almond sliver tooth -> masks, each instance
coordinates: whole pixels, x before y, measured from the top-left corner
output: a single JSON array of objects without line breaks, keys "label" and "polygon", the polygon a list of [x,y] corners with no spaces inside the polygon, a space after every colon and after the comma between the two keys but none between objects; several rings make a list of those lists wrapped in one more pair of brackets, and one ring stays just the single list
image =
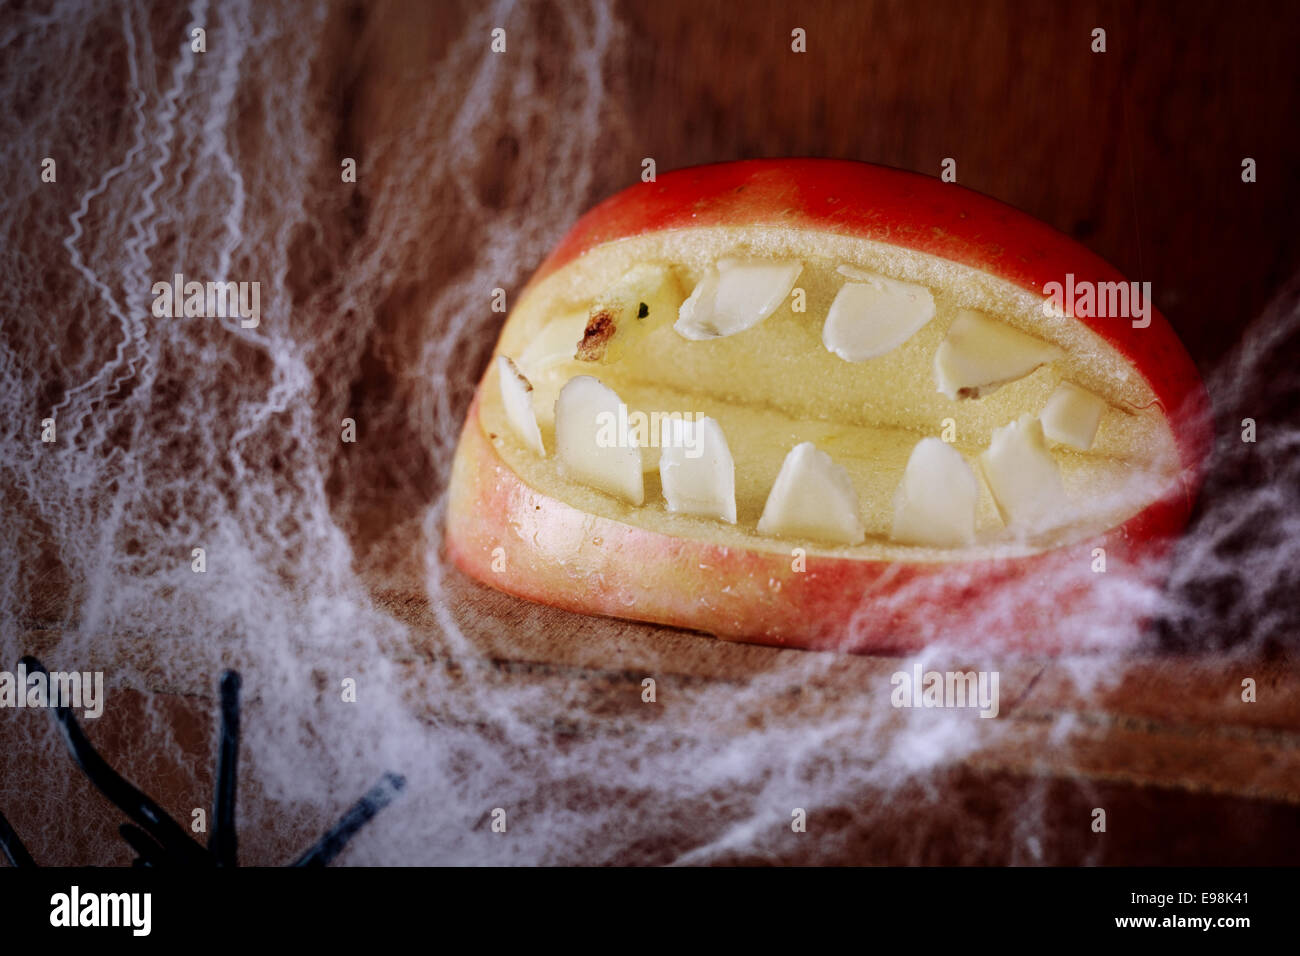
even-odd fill
[{"label": "almond sliver tooth", "polygon": [[586,310],[556,318],[543,325],[536,335],[521,352],[517,363],[524,373],[533,377],[554,367],[574,360],[588,320]]},{"label": "almond sliver tooth", "polygon": [[1046,445],[1041,424],[1036,417],[1027,414],[993,432],[989,447],[979,458],[980,467],[1000,513],[1007,524],[1020,531],[1039,532],[1067,523],[1069,504],[1059,469]]},{"label": "almond sliver tooth", "polygon": [[736,524],[736,510],[734,462],[722,429],[716,420],[702,416],[694,421],[675,418],[667,420],[659,465],[662,488],[668,510],[717,518],[731,524]]},{"label": "almond sliver tooth", "polygon": [[733,335],[752,327],[770,316],[785,300],[802,270],[802,263],[795,261],[724,260],[725,268],[711,267],[681,306],[674,329],[686,339],[699,341]]},{"label": "almond sliver tooth", "polygon": [[1011,381],[1024,377],[1039,367],[1061,356],[1061,350],[1054,346],[973,310],[963,309],[958,313],[936,353],[934,367],[938,390],[951,399],[959,397],[977,397]]},{"label": "almond sliver tooth", "polygon": [[1089,451],[1094,441],[1100,420],[1107,403],[1097,395],[1071,383],[1062,381],[1049,398],[1040,416],[1045,435],[1050,440],[1083,451]]},{"label": "almond sliver tooth", "polygon": [[927,437],[918,442],[911,452],[895,498],[895,510],[892,535],[899,542],[932,547],[967,547],[974,542],[978,491],[978,483],[973,470],[960,453],[949,444],[936,437]]},{"label": "almond sliver tooth", "polygon": [[861,519],[858,499],[847,471],[809,441],[794,447],[786,456],[768,497],[757,527],[759,534],[785,537],[804,538],[835,544],[859,544],[865,539],[865,528]]},{"label": "almond sliver tooth", "polygon": [[507,355],[498,355],[497,366],[501,395],[507,418],[513,429],[524,444],[539,455],[545,456],[545,450],[532,400],[532,385]]},{"label": "almond sliver tooth", "polygon": [[562,471],[568,477],[636,505],[644,503],[644,492],[641,450],[628,435],[619,433],[619,422],[625,421],[625,407],[617,394],[593,376],[576,376],[564,385],[556,401],[555,424],[556,456]]},{"label": "almond sliver tooth", "polygon": [[824,324],[822,338],[826,348],[846,361],[859,362],[888,353],[908,340],[935,316],[935,305],[932,293],[925,286],[843,266],[838,271],[853,280],[843,285],[833,301]]}]

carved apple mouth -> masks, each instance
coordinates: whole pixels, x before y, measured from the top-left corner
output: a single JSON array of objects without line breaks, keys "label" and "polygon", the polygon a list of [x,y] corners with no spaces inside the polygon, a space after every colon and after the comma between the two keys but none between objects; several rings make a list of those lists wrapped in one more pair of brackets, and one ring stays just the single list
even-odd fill
[{"label": "carved apple mouth", "polygon": [[[682,537],[769,551],[801,547],[870,559],[939,561],[1034,552],[1089,537],[1123,522],[1177,487],[1177,448],[1168,422],[1145,378],[1124,356],[1078,320],[1043,309],[1045,299],[988,273],[888,244],[812,230],[749,226],[668,231],[600,245],[528,290],[508,321],[480,393],[479,422],[509,467],[527,484],[582,511]],[[681,418],[642,447],[610,427],[639,413]]]}]

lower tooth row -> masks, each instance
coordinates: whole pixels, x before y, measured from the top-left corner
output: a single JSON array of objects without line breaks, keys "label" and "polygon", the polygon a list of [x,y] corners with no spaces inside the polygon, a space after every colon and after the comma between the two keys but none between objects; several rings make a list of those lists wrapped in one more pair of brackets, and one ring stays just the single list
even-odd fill
[{"label": "lower tooth row", "polygon": [[[1046,432],[1057,431],[1068,442],[1090,445],[1102,401],[1074,385],[1062,383],[1039,419],[1028,414],[996,430],[977,464],[1006,525],[1035,531],[1061,523],[1068,504],[1058,468],[1046,444]],[[579,375],[562,387],[555,408],[555,453],[564,476],[638,506],[644,503],[645,448],[618,433],[622,401],[616,392],[592,376]],[[979,492],[975,471],[955,447],[929,436],[914,445],[895,496],[892,538],[900,543],[932,547],[961,547],[973,544]],[[806,441],[789,451],[773,484],[756,528],[760,534],[844,545],[860,544],[866,537],[858,500],[847,470]],[[737,523],[734,461],[720,424],[702,415],[692,420],[669,416],[661,437],[658,467],[667,510]],[[502,398],[508,420],[525,445],[542,456],[545,452],[531,399],[531,385],[507,356],[497,357]]]}]

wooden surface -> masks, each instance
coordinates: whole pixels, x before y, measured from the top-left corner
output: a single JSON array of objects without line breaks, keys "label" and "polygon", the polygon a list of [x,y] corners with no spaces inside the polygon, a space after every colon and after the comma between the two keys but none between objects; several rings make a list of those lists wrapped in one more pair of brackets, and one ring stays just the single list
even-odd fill
[{"label": "wooden surface", "polygon": [[[1139,655],[1108,662],[1103,691],[1081,691],[1074,676],[1080,662],[1018,659],[992,663],[1001,673],[1001,712],[995,721],[972,717],[970,750],[897,786],[860,786],[850,803],[814,804],[816,827],[835,834],[815,851],[775,830],[745,852],[714,857],[714,862],[765,863],[1288,864],[1300,856],[1300,670],[1294,663],[1203,655]],[[565,706],[533,714],[558,752],[596,739],[636,741],[651,721],[656,739],[704,742],[780,728],[839,729],[819,742],[819,756],[837,767],[868,766],[892,733],[918,726],[889,705],[890,676],[910,662],[887,656],[815,655],[824,666],[808,667],[808,653],[732,643],[673,629],[571,614],[510,598],[453,572],[445,579],[445,601],[470,644],[451,652],[422,587],[392,571],[374,589],[375,602],[412,628],[413,644],[399,655],[412,670],[437,668],[456,676],[470,694],[487,688],[544,694]],[[93,727],[94,740],[123,773],[182,819],[211,792],[216,701],[198,685],[122,693]],[[42,747],[54,730],[42,714],[28,714],[8,740],[13,753],[31,754],[25,771],[65,786],[61,818],[49,821],[46,789],[4,809],[41,861],[127,863],[130,859],[115,833],[118,817],[57,750]],[[241,858],[247,863],[282,864],[331,822],[328,812],[282,807],[260,794],[253,775],[240,792]],[[675,861],[729,822],[724,808],[683,799],[681,806],[657,808],[665,824],[649,843],[617,844],[589,862],[655,864]],[[574,801],[627,799],[596,776],[571,784]],[[157,733],[160,720],[175,736],[185,757],[150,746],[141,728]],[[455,702],[428,702],[428,719],[466,719]],[[1242,676],[1256,679],[1259,701],[1248,705],[1239,699]],[[25,645],[37,654],[55,635],[33,631]],[[641,680],[656,678],[658,702],[643,704]],[[719,721],[717,702],[735,690],[735,710]],[[1107,812],[1107,833],[1090,832],[1095,807]],[[956,659],[926,663],[941,669],[971,666]],[[745,691],[759,677],[768,683],[763,697]],[[680,825],[694,814],[704,828]],[[627,814],[645,813],[629,802]]]},{"label": "wooden surface", "polygon": [[[1009,202],[1083,241],[1134,279],[1153,281],[1155,298],[1204,369],[1210,367],[1300,261],[1300,235],[1290,221],[1300,203],[1300,90],[1294,65],[1300,22],[1289,4],[806,3],[663,1],[617,5],[621,36],[605,57],[614,117],[597,131],[603,155],[579,208],[637,180],[643,156],[662,169],[749,156],[810,155],[863,159],[937,175],[942,158],[956,158],[960,183]],[[423,518],[440,493],[446,473],[423,433],[390,409],[408,398],[409,355],[431,331],[426,306],[459,270],[487,253],[456,227],[455,188],[412,172],[448,141],[428,92],[473,13],[468,6],[390,2],[338,12],[336,62],[327,87],[340,106],[339,149],[363,157],[362,202],[336,210],[341,235],[378,242],[358,221],[385,202],[447,197],[447,222],[430,222],[426,240],[390,249],[393,286],[368,343],[354,408],[378,454],[338,462],[333,500],[377,601],[413,627],[408,666],[458,669],[475,680],[530,688],[554,682],[583,705],[554,716],[556,745],[572,735],[613,735],[651,718],[679,735],[726,734],[728,727],[700,724],[693,703],[705,694],[790,672],[790,686],[764,711],[740,709],[736,721],[804,721],[810,729],[854,711],[888,719],[886,685],[898,658],[840,656],[809,683],[799,653],[735,644],[676,630],[568,614],[509,598],[446,568],[444,602],[472,640],[473,652],[449,655],[425,592]],[[1300,858],[1300,678],[1294,656],[1232,656],[1197,649],[1125,658],[1100,693],[1079,694],[1059,661],[1005,661],[1001,718],[975,724],[980,740],[968,755],[896,792],[862,791],[861,806],[888,800],[896,809],[889,829],[867,828],[853,808],[821,807],[822,820],[843,830],[836,850],[810,861],[797,844],[774,835],[734,861],[833,862],[1293,863]],[[97,739],[125,772],[180,815],[211,787],[213,700],[199,685],[139,690],[139,709],[115,707],[96,724]],[[49,821],[36,801],[3,808],[45,862],[128,862],[112,830],[118,821],[82,779],[68,775],[64,817]],[[496,129],[490,116],[476,132],[497,159],[471,170],[479,200],[501,217],[535,224],[536,195],[518,184],[530,163],[559,178],[570,171],[546,168],[554,141]],[[254,789],[240,798],[246,860],[278,863],[327,819],[284,823]],[[537,67],[538,96],[559,100],[575,76],[556,8],[526,5],[506,25],[514,36],[555,34],[555,58]],[[139,750],[133,728],[152,700],[163,703],[189,756],[183,765]],[[461,415],[491,347],[493,325],[459,344],[450,360],[466,367],[445,398]],[[600,862],[668,862],[690,848],[695,835],[667,823],[659,839]],[[1049,836],[1030,857],[1017,836],[1031,795]],[[36,607],[23,650],[38,652],[50,643],[49,619]],[[545,249],[499,278],[513,298]],[[25,721],[9,752],[46,739],[48,726]],[[1093,836],[1082,822],[1098,804],[1110,810],[1110,833]],[[660,706],[640,703],[640,680],[651,673],[660,681]],[[1099,24],[1108,30],[1108,53],[1092,55],[1088,35]],[[790,29],[807,29],[808,54],[790,53]],[[851,761],[856,741],[831,740],[826,752]],[[1243,156],[1258,160],[1259,183],[1240,182]],[[1259,682],[1259,702],[1240,702],[1243,676]],[[568,224],[554,221],[541,230],[554,240]],[[31,770],[58,779],[54,762]]]}]

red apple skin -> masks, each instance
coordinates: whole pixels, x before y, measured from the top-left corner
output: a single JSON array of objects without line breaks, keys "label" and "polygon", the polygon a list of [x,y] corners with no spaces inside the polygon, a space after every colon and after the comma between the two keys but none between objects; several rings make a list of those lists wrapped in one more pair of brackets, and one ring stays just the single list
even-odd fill
[{"label": "red apple skin", "polygon": [[[500,458],[479,421],[477,396],[469,413],[454,463],[446,539],[449,556],[464,572],[502,591],[569,610],[650,621],[763,644],[854,652],[914,650],[929,644],[1054,654],[1112,641],[1116,630],[1135,633],[1147,606],[1116,601],[1100,588],[1120,575],[1155,588],[1165,579],[1172,542],[1187,522],[1212,441],[1208,398],[1194,365],[1165,319],[1152,308],[1150,326],[1136,330],[1126,318],[1079,318],[1119,351],[1145,377],[1171,424],[1181,458],[1180,490],[1093,540],[1023,558],[936,563],[912,563],[813,556],[796,572],[790,550],[762,551],[732,548],[666,535],[585,513],[531,489]],[[994,274],[1040,296],[1049,281],[1125,282],[1113,267],[1062,234],[995,200],[928,177],[855,162],[799,159],[742,161],[680,170],[622,191],[585,214],[540,268],[530,286],[599,244],[661,230],[724,225],[769,224],[820,230],[886,242],[949,259]],[[1092,572],[1094,548],[1106,549],[1107,574]],[[495,548],[504,549],[503,571],[492,570]]]}]

